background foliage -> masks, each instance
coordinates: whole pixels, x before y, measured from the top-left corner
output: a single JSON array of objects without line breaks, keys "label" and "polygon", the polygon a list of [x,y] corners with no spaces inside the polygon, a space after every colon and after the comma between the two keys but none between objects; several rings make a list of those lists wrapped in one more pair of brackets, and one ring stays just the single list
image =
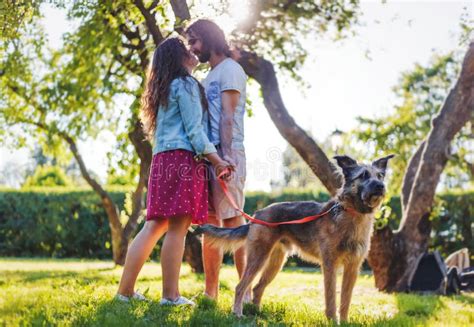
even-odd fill
[{"label": "background foliage", "polygon": [[[110,231],[105,213],[96,194],[88,190],[80,190],[62,187],[63,188],[33,188],[26,190],[0,190],[0,256],[32,256],[98,258],[107,258],[111,256],[110,241]],[[474,191],[460,192],[442,193],[438,198],[438,210],[432,221],[433,227],[431,248],[439,250],[444,256],[462,247],[468,247],[474,254],[474,245],[471,224],[474,218]],[[245,211],[250,213],[271,203],[279,201],[313,200],[324,201],[330,199],[327,193],[300,190],[287,190],[279,194],[260,192],[253,192],[246,195]],[[382,225],[388,223],[394,228],[398,227],[400,214],[400,197],[392,197],[388,202],[392,209],[385,220],[381,219],[376,223]],[[130,190],[124,187],[115,187],[109,190],[116,203],[126,203],[120,210],[126,211],[128,194]],[[155,252],[153,257],[159,254]]]},{"label": "background foliage", "polygon": [[[398,103],[388,113],[374,117],[359,117],[359,127],[349,133],[358,141],[366,146],[361,146],[365,153],[364,157],[370,158],[395,153],[396,157],[390,163],[392,173],[387,182],[390,194],[400,194],[403,178],[409,160],[420,144],[427,136],[431,128],[432,120],[443,104],[459,73],[461,54],[457,53],[452,53],[442,56],[434,56],[426,66],[415,64],[413,68],[401,74],[399,82],[393,89],[398,99]],[[474,135],[472,122],[470,122],[457,134],[451,145],[449,161],[443,173],[441,183],[445,189],[473,186],[473,166],[472,162],[474,153],[473,143]]]},{"label": "background foliage", "polygon": [[41,187],[64,186],[72,186],[73,183],[63,170],[58,166],[53,166],[45,165],[43,166],[38,166],[32,175],[27,178],[23,186],[26,187],[31,187],[36,186]]}]

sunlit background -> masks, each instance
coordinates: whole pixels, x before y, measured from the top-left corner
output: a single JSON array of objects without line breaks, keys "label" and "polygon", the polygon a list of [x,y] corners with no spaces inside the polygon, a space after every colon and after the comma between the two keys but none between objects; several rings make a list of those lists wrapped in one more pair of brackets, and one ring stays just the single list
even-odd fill
[{"label": "sunlit background", "polygon": [[[434,54],[444,54],[457,48],[461,30],[459,24],[461,15],[467,14],[473,17],[473,5],[471,1],[402,1],[383,3],[379,1],[362,1],[360,23],[353,28],[355,35],[337,42],[329,38],[312,39],[302,35],[307,41],[305,46],[310,50],[308,59],[300,71],[308,89],[282,73],[278,75],[285,104],[297,123],[306,130],[310,131],[318,141],[326,140],[335,129],[346,131],[356,126],[356,116],[376,116],[389,111],[394,105],[396,100],[391,89],[397,82],[402,72],[411,69],[415,63],[426,64]],[[248,178],[246,186],[247,190],[269,190],[271,181],[282,178],[281,154],[287,145],[271,121],[258,95],[258,90],[254,82],[247,90],[252,101],[253,117],[245,117],[245,145],[247,153]],[[214,20],[229,34],[248,14],[247,1],[231,1],[228,14],[220,15],[219,1],[196,1],[191,8],[194,17],[206,17]],[[80,143],[80,148],[87,165],[104,181],[107,173],[106,151],[115,143],[115,136],[110,132],[102,132],[96,140],[90,140]],[[28,167],[31,153],[29,149],[13,150],[0,147],[0,169],[3,173],[4,182],[17,188],[22,181],[21,171]],[[48,34],[50,47],[60,48],[63,33],[74,29],[74,24],[66,20],[65,13],[46,5],[42,7],[44,14],[43,23]],[[124,101],[116,106],[126,108],[131,102]]]}]

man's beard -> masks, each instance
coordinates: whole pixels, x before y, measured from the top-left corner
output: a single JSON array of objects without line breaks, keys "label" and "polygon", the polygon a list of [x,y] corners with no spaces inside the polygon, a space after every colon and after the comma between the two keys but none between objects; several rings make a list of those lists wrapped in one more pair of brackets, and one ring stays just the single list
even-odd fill
[{"label": "man's beard", "polygon": [[210,51],[206,50],[204,50],[197,56],[199,60],[201,63],[205,63],[209,61],[211,55]]}]

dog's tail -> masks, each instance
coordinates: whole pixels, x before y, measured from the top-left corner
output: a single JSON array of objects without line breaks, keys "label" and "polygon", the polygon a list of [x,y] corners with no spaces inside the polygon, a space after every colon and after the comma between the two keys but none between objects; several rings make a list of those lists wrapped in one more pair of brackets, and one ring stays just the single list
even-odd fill
[{"label": "dog's tail", "polygon": [[241,247],[245,242],[249,229],[250,225],[246,224],[235,228],[220,228],[209,224],[205,224],[207,225],[200,226],[193,232],[196,234],[204,234],[207,242],[211,247],[220,248],[227,252],[233,252]]}]

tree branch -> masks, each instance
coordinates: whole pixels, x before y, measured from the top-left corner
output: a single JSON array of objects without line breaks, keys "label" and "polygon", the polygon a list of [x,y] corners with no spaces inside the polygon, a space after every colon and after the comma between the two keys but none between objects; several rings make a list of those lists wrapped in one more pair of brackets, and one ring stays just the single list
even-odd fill
[{"label": "tree branch", "polygon": [[130,140],[134,146],[140,161],[139,180],[135,190],[132,195],[132,212],[124,229],[124,236],[127,240],[135,230],[144,205],[143,201],[144,189],[146,188],[149,175],[149,172],[152,159],[152,148],[150,143],[146,140],[142,125],[140,121],[136,119],[134,128],[128,135]]},{"label": "tree branch", "polygon": [[81,174],[86,181],[100,197],[109,218],[111,224],[121,229],[121,224],[119,220],[119,213],[117,207],[110,196],[100,184],[92,177],[88,171],[74,139],[64,131],[61,131],[55,128],[48,127],[45,123],[26,119],[20,119],[16,120],[20,123],[32,125],[37,127],[49,133],[52,133],[62,138],[68,144],[70,149],[80,168]]},{"label": "tree branch", "polygon": [[191,18],[188,6],[186,2],[186,0],[172,0],[170,1],[176,20],[175,19],[174,29],[175,31],[180,34],[184,33],[184,22],[185,22]]},{"label": "tree branch", "polygon": [[151,12],[152,11],[155,9],[160,1],[161,0],[154,0],[147,9],[148,10]]},{"label": "tree branch", "polygon": [[[121,21],[120,13],[125,9],[121,7],[116,10],[111,11],[112,16],[119,22],[119,29],[124,36],[131,42],[128,43],[122,42],[122,46],[127,49],[130,49],[130,53],[125,56],[120,53],[117,49],[112,49],[114,53],[114,58],[118,61],[124,66],[131,72],[141,77],[143,73],[147,69],[149,61],[148,57],[148,53],[145,42],[148,38],[148,32],[143,40],[138,27],[133,31],[127,26],[125,22]],[[138,53],[140,60],[139,66],[141,69],[136,66],[131,66],[130,63],[134,53]],[[111,27],[110,19],[104,19],[104,23]]]},{"label": "tree branch", "polygon": [[138,45],[134,45],[129,43],[122,42],[122,46],[125,48],[133,50],[140,50],[140,47]]},{"label": "tree branch", "polygon": [[151,10],[147,9],[144,5],[143,1],[141,0],[135,0],[133,1],[135,5],[138,9],[139,9],[143,16],[145,20],[146,25],[153,38],[155,45],[157,45],[164,39],[158,26],[155,17],[151,12]]},{"label": "tree branch", "polygon": [[116,60],[129,71],[134,74],[136,75],[140,75],[142,71],[141,69],[141,65],[139,66],[133,63],[132,58],[132,57],[134,53],[130,52],[125,56],[117,52],[116,51],[113,55],[115,60]]},{"label": "tree branch", "polygon": [[408,203],[409,196],[412,188],[416,173],[418,169],[420,162],[421,156],[425,147],[426,140],[423,140],[418,147],[416,151],[411,158],[406,169],[403,179],[402,186],[401,196],[402,208],[402,213],[403,213]]}]

